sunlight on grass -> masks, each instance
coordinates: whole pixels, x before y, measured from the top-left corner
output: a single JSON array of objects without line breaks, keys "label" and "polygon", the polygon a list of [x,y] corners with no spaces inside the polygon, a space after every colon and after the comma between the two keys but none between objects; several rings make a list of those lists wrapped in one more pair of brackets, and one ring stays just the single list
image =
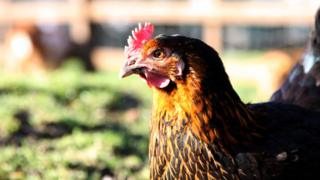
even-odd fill
[{"label": "sunlight on grass", "polygon": [[[2,74],[0,80],[0,114],[2,121],[0,125],[0,141],[1,145],[0,152],[1,156],[0,161],[0,179],[100,179],[108,176],[123,179],[130,177],[134,179],[148,179],[147,163],[148,121],[150,116],[149,109],[150,103],[150,92],[142,81],[132,78],[120,82],[116,73],[107,73],[103,72],[93,73],[85,73],[79,69],[67,67],[47,74],[47,76],[40,79],[34,79],[21,75],[10,75]],[[128,111],[136,113],[134,120],[123,115]],[[109,110],[115,107],[114,103],[120,103],[117,109]]]}]

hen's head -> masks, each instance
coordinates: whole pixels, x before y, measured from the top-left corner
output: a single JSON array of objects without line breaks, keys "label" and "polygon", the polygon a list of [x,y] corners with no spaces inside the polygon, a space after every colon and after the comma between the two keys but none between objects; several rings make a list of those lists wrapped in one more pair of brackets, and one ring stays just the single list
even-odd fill
[{"label": "hen's head", "polygon": [[225,83],[229,84],[229,81],[217,52],[200,40],[178,35],[159,35],[153,38],[153,32],[154,28],[152,24],[147,23],[143,26],[139,25],[139,27],[132,31],[132,36],[129,36],[128,41],[128,46],[125,47],[125,51],[126,61],[120,73],[121,78],[134,74],[140,75],[148,84],[150,86],[156,87],[157,89],[168,90],[180,84],[186,83],[187,80],[192,79],[198,81],[201,85],[204,81],[213,85],[222,87]]}]

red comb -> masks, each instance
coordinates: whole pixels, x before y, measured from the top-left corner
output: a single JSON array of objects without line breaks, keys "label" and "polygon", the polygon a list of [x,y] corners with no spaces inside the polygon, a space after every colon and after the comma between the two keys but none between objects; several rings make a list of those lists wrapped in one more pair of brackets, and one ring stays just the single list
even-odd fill
[{"label": "red comb", "polygon": [[132,35],[128,37],[127,43],[128,41],[128,46],[125,46],[125,48],[124,52],[127,59],[136,58],[139,54],[139,52],[144,43],[149,40],[152,36],[153,35],[154,27],[151,23],[146,23],[143,25],[142,25],[139,23],[138,27],[133,30],[132,31]]}]

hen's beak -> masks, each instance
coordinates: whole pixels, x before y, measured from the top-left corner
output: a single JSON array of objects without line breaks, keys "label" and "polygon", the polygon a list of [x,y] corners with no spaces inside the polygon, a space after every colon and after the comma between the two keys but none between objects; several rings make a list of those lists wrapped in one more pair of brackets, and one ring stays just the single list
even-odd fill
[{"label": "hen's beak", "polygon": [[120,78],[124,78],[133,74],[138,74],[142,72],[146,67],[146,65],[136,62],[136,60],[128,60],[130,61],[126,61],[122,67],[119,74]]}]

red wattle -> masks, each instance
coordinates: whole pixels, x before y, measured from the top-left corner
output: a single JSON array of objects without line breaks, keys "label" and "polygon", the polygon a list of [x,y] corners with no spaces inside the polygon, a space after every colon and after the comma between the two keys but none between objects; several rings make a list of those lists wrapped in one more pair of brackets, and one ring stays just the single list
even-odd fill
[{"label": "red wattle", "polygon": [[145,74],[147,83],[150,87],[150,85],[157,87],[158,88],[164,88],[168,86],[170,82],[170,79],[168,77],[158,74],[150,72],[146,72]]}]

